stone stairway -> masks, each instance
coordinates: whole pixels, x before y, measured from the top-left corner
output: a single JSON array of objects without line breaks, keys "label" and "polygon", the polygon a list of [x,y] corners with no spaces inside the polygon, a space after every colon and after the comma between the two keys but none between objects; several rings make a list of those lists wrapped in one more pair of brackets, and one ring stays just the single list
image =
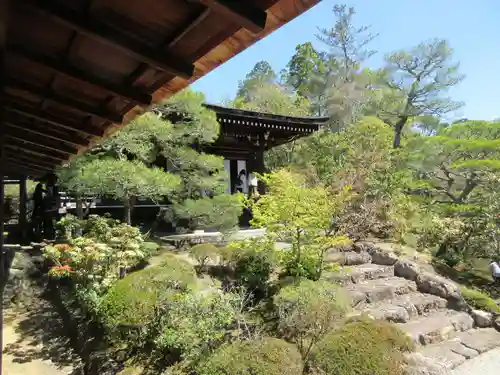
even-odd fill
[{"label": "stone stairway", "polygon": [[[415,262],[398,258],[395,254],[382,249],[374,243],[356,243],[353,248],[342,253],[340,261],[344,265],[341,272],[330,273],[323,276],[329,280],[343,285],[351,295],[356,314],[365,314],[375,319],[384,319],[395,323],[417,343],[417,351],[407,356],[408,365],[406,375],[431,375],[446,374],[454,368],[467,360],[492,349],[500,346],[500,332],[493,328],[493,319],[489,313],[471,309],[463,299],[457,286],[451,281],[424,269]],[[325,260],[339,262],[339,254],[332,254]]]}]

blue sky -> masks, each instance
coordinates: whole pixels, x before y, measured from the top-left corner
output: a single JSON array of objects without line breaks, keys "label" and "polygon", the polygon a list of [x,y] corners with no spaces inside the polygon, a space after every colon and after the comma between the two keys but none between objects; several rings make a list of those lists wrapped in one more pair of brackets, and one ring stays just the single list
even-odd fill
[{"label": "blue sky", "polygon": [[[380,66],[384,54],[402,48],[408,48],[422,41],[437,37],[447,39],[455,52],[455,60],[461,63],[461,72],[466,75],[465,80],[448,94],[454,99],[465,102],[465,106],[453,116],[489,120],[500,117],[500,98],[497,94],[500,83],[500,0],[422,0],[418,1],[402,0],[352,0],[345,3],[356,8],[355,25],[371,25],[372,32],[380,34],[372,43],[372,49],[379,51],[366,65]],[[204,92],[208,102],[218,103],[234,97],[238,84],[259,60],[267,60],[278,73],[285,66],[293,54],[296,45],[308,41],[316,42],[315,34],[318,27],[330,27],[333,22],[332,8],[334,4],[343,2],[332,0],[324,0],[310,10],[229,61],[195,83],[193,89]]]}]

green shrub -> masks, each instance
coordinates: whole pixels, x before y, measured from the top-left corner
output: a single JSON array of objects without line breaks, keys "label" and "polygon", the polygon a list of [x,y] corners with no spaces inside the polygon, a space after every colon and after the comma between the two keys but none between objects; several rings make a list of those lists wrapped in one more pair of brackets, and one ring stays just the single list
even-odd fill
[{"label": "green shrub", "polygon": [[461,293],[466,302],[474,308],[494,313],[500,313],[500,308],[494,300],[486,293],[476,289],[469,288],[464,286],[460,286]]},{"label": "green shrub", "polygon": [[237,282],[244,286],[251,292],[261,292],[267,290],[268,281],[275,265],[273,252],[257,249],[250,249],[244,249],[237,253],[234,268],[234,270]]},{"label": "green shrub", "polygon": [[[154,322],[154,330],[156,336],[153,340],[156,348],[165,353],[179,353],[181,358],[189,363],[194,362],[209,355],[214,348],[221,344],[235,321],[238,312],[236,307],[239,306],[238,295],[219,291],[211,293],[194,291],[193,292],[177,295],[175,299],[170,301],[162,313],[161,310],[156,322]],[[180,358],[172,358],[176,361]]]},{"label": "green shrub", "polygon": [[404,361],[402,353],[411,351],[415,348],[412,340],[394,324],[384,321],[367,319],[347,324],[340,329],[327,335],[316,345],[311,354],[310,367],[325,375],[398,375],[403,374],[403,367]]},{"label": "green shrub", "polygon": [[197,279],[195,270],[192,264],[176,255],[167,253],[162,258],[162,260],[157,267],[161,267],[168,276],[170,280],[171,286],[177,289],[185,290],[191,285],[195,283]]},{"label": "green shrub", "polygon": [[201,243],[203,244],[198,244],[194,246],[190,249],[190,253],[193,258],[196,259],[199,265],[200,269],[204,269],[206,265],[209,261],[215,261],[217,257],[218,253],[218,249],[213,244],[207,243]]},{"label": "green shrub", "polygon": [[234,262],[236,260],[237,256],[237,255],[241,250],[237,248],[228,246],[224,246],[217,249],[217,252],[219,256],[220,261],[222,265],[227,266]]},{"label": "green shrub", "polygon": [[252,341],[241,341],[228,345],[223,346],[212,355],[207,361],[200,365],[197,372],[199,375],[298,375],[302,374],[303,366],[300,355],[295,346],[282,340],[274,338],[264,338],[264,339]]},{"label": "green shrub", "polygon": [[190,284],[195,282],[196,276],[193,269],[189,269],[182,261],[176,260],[169,263],[170,267],[165,265],[152,267],[139,271],[130,274],[115,283],[104,297],[100,309],[103,315],[102,319],[111,328],[121,325],[132,326],[138,325],[141,326],[147,324],[154,317],[155,311],[168,301],[172,296],[187,289]]},{"label": "green shrub", "polygon": [[350,309],[350,300],[346,292],[339,287],[330,283],[322,281],[315,282],[310,280],[304,279],[297,283],[285,287],[274,297],[274,301],[279,317],[279,330],[284,337],[296,343],[303,357],[307,358],[313,344],[317,342],[337,324],[339,324],[342,319]]}]

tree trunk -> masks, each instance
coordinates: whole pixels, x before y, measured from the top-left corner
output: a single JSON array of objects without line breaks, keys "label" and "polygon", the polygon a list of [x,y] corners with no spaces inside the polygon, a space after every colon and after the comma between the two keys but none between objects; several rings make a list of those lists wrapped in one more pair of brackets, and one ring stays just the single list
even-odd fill
[{"label": "tree trunk", "polygon": [[396,123],[394,127],[395,133],[393,145],[393,148],[398,148],[400,147],[402,131],[408,119],[409,118],[405,116],[405,117],[399,119],[397,123]]},{"label": "tree trunk", "polygon": [[132,198],[128,197],[124,199],[124,222],[128,224],[129,225],[131,225],[131,220],[132,208],[131,199]]}]

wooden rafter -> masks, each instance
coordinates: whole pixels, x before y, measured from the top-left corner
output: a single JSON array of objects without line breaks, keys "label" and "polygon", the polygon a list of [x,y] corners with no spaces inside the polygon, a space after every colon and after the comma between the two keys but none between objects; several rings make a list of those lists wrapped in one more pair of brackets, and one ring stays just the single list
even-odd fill
[{"label": "wooden rafter", "polygon": [[33,155],[27,154],[21,151],[17,150],[6,149],[6,156],[27,163],[45,168],[53,169],[56,163],[53,160],[52,162],[38,155]]},{"label": "wooden rafter", "polygon": [[34,134],[42,138],[47,138],[67,144],[73,146],[77,148],[88,144],[87,140],[72,136],[52,133],[42,128],[32,124],[22,124],[12,122],[8,120],[4,124],[8,127],[6,128],[11,128]]},{"label": "wooden rafter", "polygon": [[[7,134],[8,142],[5,146],[9,148],[14,147],[18,149],[25,149],[27,153],[36,155],[37,154],[55,160],[59,163],[68,159],[69,157],[69,153],[53,150],[41,145],[37,142],[32,141],[19,137],[15,136],[11,136]],[[26,146],[29,145],[29,148]]]},{"label": "wooden rafter", "polygon": [[157,49],[147,47],[143,44],[130,39],[121,33],[117,33],[114,29],[104,24],[90,18],[84,18],[77,13],[67,8],[62,7],[49,1],[39,1],[23,0],[23,4],[30,6],[31,9],[35,10],[72,29],[109,45],[120,50],[139,61],[146,63],[158,69],[186,79],[190,79],[194,72],[194,65],[183,61],[179,58],[165,53],[159,53]]},{"label": "wooden rafter", "polygon": [[15,166],[21,166],[29,168],[35,171],[48,171],[52,170],[52,168],[48,166],[41,165],[37,163],[33,163],[22,160],[10,155],[6,155],[6,160]]},{"label": "wooden rafter", "polygon": [[120,97],[135,103],[143,105],[149,105],[151,101],[151,96],[147,94],[142,93],[138,90],[130,87],[121,86],[107,81],[68,63],[64,63],[56,59],[29,50],[19,45],[9,43],[8,48],[8,52],[15,55],[28,60],[38,65],[42,66],[46,69],[65,77],[72,79]]},{"label": "wooden rafter", "polygon": [[48,100],[58,105],[66,108],[73,109],[84,114],[87,114],[106,121],[110,121],[114,123],[120,123],[122,120],[122,116],[115,113],[107,113],[93,106],[77,101],[66,95],[61,95],[49,89],[38,87],[14,78],[8,78],[6,82],[6,87],[22,91],[36,95],[44,100]]},{"label": "wooden rafter", "polygon": [[16,139],[23,142],[34,145],[53,151],[62,155],[70,156],[77,153],[77,149],[73,147],[67,145],[60,142],[54,142],[53,140],[36,136],[28,132],[24,131],[20,131],[16,129],[10,128],[6,132],[6,137],[9,138]]},{"label": "wooden rafter", "polygon": [[9,101],[6,106],[6,111],[16,113],[25,117],[32,118],[52,125],[58,127],[73,131],[78,132],[92,136],[102,136],[103,131],[93,126],[79,123],[70,123],[67,119],[63,119],[45,112],[27,107],[13,102]]},{"label": "wooden rafter", "polygon": [[247,29],[252,32],[257,33],[261,32],[265,28],[267,19],[267,13],[260,9],[254,7],[247,1],[216,0],[215,0],[188,0],[202,4],[215,12],[219,13],[229,20]]}]

